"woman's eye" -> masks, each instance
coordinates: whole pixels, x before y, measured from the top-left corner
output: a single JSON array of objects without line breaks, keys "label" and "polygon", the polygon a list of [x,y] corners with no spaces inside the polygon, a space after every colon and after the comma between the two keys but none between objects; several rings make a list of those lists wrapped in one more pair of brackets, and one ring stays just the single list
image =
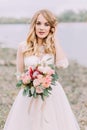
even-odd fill
[{"label": "woman's eye", "polygon": [[49,23],[45,23],[45,26],[50,26],[50,24]]},{"label": "woman's eye", "polygon": [[41,23],[40,22],[36,22],[37,25],[41,25]]},{"label": "woman's eye", "polygon": [[[36,25],[42,25],[42,23],[40,22],[36,22]],[[44,23],[44,26],[50,26],[50,24],[48,23]]]}]

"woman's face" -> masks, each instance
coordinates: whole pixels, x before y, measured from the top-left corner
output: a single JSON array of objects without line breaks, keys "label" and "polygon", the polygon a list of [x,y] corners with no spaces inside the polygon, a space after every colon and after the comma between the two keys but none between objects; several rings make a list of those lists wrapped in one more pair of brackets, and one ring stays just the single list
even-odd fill
[{"label": "woman's face", "polygon": [[35,31],[38,38],[43,39],[49,34],[50,30],[50,28],[51,28],[49,23],[48,22],[44,17],[42,14],[40,14],[37,19],[35,26]]}]

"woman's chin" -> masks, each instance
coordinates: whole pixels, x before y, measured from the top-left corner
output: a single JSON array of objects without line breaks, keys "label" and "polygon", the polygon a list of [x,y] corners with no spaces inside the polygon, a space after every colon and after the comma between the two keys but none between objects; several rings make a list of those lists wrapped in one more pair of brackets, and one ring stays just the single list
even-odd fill
[{"label": "woman's chin", "polygon": [[43,35],[38,35],[38,36],[39,39],[43,39],[47,37]]}]

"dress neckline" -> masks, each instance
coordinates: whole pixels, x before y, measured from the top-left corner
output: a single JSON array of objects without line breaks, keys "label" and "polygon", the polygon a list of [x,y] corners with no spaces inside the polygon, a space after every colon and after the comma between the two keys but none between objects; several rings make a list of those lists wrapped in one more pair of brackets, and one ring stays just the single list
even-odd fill
[{"label": "dress neckline", "polygon": [[54,58],[54,55],[52,54],[47,54],[49,53],[45,54],[41,55],[43,56],[32,55],[24,57],[24,59],[31,58],[31,57],[35,57],[41,60],[42,59],[47,56],[53,56]]}]

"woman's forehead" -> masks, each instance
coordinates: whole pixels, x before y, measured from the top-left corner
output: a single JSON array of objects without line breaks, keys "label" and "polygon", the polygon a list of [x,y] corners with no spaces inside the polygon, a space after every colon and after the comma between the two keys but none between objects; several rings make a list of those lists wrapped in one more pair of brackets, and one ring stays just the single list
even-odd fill
[{"label": "woman's forehead", "polygon": [[44,22],[48,22],[45,17],[41,14],[39,14],[37,18],[37,21]]}]

